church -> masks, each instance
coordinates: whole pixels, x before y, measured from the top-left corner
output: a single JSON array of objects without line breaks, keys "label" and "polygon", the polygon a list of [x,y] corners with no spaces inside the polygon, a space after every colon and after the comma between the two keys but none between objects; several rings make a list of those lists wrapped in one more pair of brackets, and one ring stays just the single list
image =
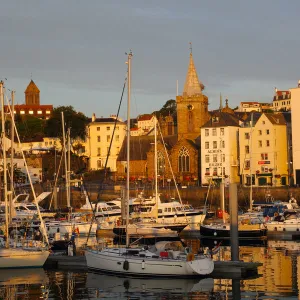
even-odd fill
[{"label": "church", "polygon": [[[183,91],[182,95],[176,96],[177,114],[177,130],[175,130],[172,118],[165,117],[159,119],[159,123],[163,138],[160,135],[158,129],[157,148],[157,159],[159,180],[165,184],[171,181],[173,172],[177,183],[184,185],[196,185],[200,184],[201,172],[200,140],[201,128],[210,118],[208,107],[208,97],[203,94],[204,86],[199,80],[191,51],[189,60],[189,64]],[[154,136],[133,136],[130,140],[130,181],[152,181],[154,177]],[[117,161],[117,166],[116,179],[121,180],[126,178],[127,164],[126,160],[127,154],[127,142],[125,137]]]}]

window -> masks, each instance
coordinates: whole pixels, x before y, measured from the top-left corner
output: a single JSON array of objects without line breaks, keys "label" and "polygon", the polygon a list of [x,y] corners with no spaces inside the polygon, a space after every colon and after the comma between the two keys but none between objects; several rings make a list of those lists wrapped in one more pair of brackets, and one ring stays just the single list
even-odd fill
[{"label": "window", "polygon": [[268,128],[266,131],[267,136],[268,135],[270,134],[270,130]]},{"label": "window", "polygon": [[209,149],[209,142],[205,142],[205,149]]},{"label": "window", "polygon": [[107,126],[106,129],[108,132],[110,130],[110,126]]},{"label": "window", "polygon": [[213,162],[217,162],[217,154],[213,154]]},{"label": "window", "polygon": [[250,160],[245,160],[245,169],[250,169]]},{"label": "window", "polygon": [[258,147],[262,147],[262,141],[260,139],[258,142]]},{"label": "window", "polygon": [[218,129],[214,128],[212,130],[212,135],[215,136],[217,135],[217,130]]},{"label": "window", "polygon": [[250,133],[246,132],[245,135],[245,139],[250,139]]},{"label": "window", "polygon": [[220,128],[220,135],[224,135],[224,128]]},{"label": "window", "polygon": [[102,168],[102,164],[101,160],[98,160],[97,163],[97,169],[98,169]]},{"label": "window", "polygon": [[258,130],[258,135],[262,135],[262,130]]},{"label": "window", "polygon": [[160,151],[158,151],[157,154],[157,166],[158,174],[163,175],[165,172],[165,158],[162,152]]},{"label": "window", "polygon": [[222,154],[221,158],[223,163],[224,161],[225,163],[225,154]]},{"label": "window", "polygon": [[97,136],[97,141],[100,142],[101,142],[101,136]]},{"label": "window", "polygon": [[268,153],[261,153],[261,159],[264,160],[268,160]]},{"label": "window", "polygon": [[47,114],[51,114],[51,112],[47,110],[46,113]]},{"label": "window", "polygon": [[42,114],[42,111],[40,110],[37,111],[38,114]]},{"label": "window", "polygon": [[250,153],[250,149],[249,145],[246,145],[245,148],[245,153],[248,154]]},{"label": "window", "polygon": [[190,170],[190,161],[189,152],[187,148],[186,147],[182,147],[179,151],[178,164],[179,172],[189,172]]},{"label": "window", "polygon": [[213,170],[213,175],[215,175],[216,177],[217,173],[217,167],[214,167]]},{"label": "window", "polygon": [[31,114],[35,113],[31,110],[29,112],[29,114],[33,115]]},{"label": "window", "polygon": [[268,140],[266,140],[266,146],[269,147],[270,145],[270,141]]},{"label": "window", "polygon": [[263,126],[265,123],[265,121],[262,121]]},{"label": "window", "polygon": [[213,141],[213,149],[216,149],[217,147],[217,141]]},{"label": "window", "polygon": [[225,148],[225,141],[221,140],[220,143],[220,148]]},{"label": "window", "polygon": [[25,114],[25,111],[20,111],[20,114]]},{"label": "window", "polygon": [[97,156],[101,156],[101,148],[97,148]]},{"label": "window", "polygon": [[208,163],[210,162],[210,156],[209,155],[205,155],[205,162]]},{"label": "window", "polygon": [[100,127],[97,127],[97,131],[100,131]]},{"label": "window", "polygon": [[116,141],[119,142],[119,135],[116,135]]},{"label": "window", "polygon": [[205,129],[205,136],[209,136],[209,129]]},{"label": "window", "polygon": [[110,135],[107,135],[107,142],[110,142]]},{"label": "window", "polygon": [[205,170],[205,174],[208,175],[210,174],[210,168],[206,168]]}]

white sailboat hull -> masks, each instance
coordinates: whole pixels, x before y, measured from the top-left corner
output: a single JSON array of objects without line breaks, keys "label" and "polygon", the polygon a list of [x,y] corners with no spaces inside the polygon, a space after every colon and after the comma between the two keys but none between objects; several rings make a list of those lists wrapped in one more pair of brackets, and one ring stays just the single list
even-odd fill
[{"label": "white sailboat hull", "polygon": [[300,231],[300,219],[298,218],[295,219],[287,220],[280,222],[273,221],[265,223],[266,229],[267,227],[268,232],[275,231],[281,231],[293,232]]},{"label": "white sailboat hull", "polygon": [[[46,224],[48,234],[54,234],[59,232],[61,234],[67,234],[71,235],[74,230],[78,233],[82,235],[87,235],[89,232],[91,224],[90,222],[84,222],[80,223],[72,222],[59,222],[51,223],[51,222]],[[97,224],[93,222],[90,234],[95,235],[96,233],[97,228]]]},{"label": "white sailboat hull", "polygon": [[[88,268],[99,271],[125,275],[146,276],[176,277],[191,277],[208,275],[213,271],[214,267],[213,261],[207,257],[203,257],[203,259],[197,259],[192,261],[164,258],[158,258],[132,257],[127,257],[124,255],[103,250],[99,251],[87,250],[85,253]],[[126,265],[128,261],[128,269],[126,269]]]},{"label": "white sailboat hull", "polygon": [[0,249],[0,269],[7,268],[25,268],[42,267],[44,264],[49,255],[49,251],[45,250],[41,251],[33,250],[25,250],[21,248],[4,248]]}]

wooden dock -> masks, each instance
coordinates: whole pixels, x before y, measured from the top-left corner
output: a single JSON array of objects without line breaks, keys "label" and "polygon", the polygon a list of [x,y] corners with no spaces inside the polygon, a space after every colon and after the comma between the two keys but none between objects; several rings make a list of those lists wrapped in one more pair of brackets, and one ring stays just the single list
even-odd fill
[{"label": "wooden dock", "polygon": [[[243,278],[254,277],[258,276],[258,267],[262,265],[262,263],[249,262],[237,261],[214,261],[215,265],[214,270],[210,277],[217,278],[225,278],[236,279]],[[45,269],[54,269],[76,271],[88,271],[85,256],[74,256],[54,255],[50,255],[47,260],[44,266]]]}]

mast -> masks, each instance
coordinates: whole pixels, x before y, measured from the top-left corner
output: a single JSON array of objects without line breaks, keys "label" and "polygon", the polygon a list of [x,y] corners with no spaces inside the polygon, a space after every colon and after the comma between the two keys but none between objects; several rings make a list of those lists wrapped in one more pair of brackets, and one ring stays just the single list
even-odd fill
[{"label": "mast", "polygon": [[[64,153],[65,171],[66,189],[67,203],[68,211],[70,207],[69,187],[68,172],[67,154],[66,151],[66,142],[65,131],[64,114],[65,113],[61,112],[62,123],[63,139],[63,149]],[[68,221],[70,217],[70,216],[68,212]]]},{"label": "mast", "polygon": [[3,85],[3,81],[1,81],[0,84],[0,88],[1,108],[2,130],[2,145],[3,165],[3,187],[4,191],[5,209],[5,222],[6,240],[5,244],[6,248],[9,248],[9,228],[8,224],[9,222],[8,201],[7,180],[7,168],[6,151],[5,130],[4,109],[4,104]]},{"label": "mast", "polygon": [[253,204],[252,206],[253,199],[252,201],[253,193],[253,186],[252,179],[253,181],[252,172],[252,143],[253,137],[252,139],[253,123],[253,113],[251,113],[251,122],[250,139],[250,193],[249,197],[250,203],[250,207],[249,207],[252,212]]},{"label": "mast", "polygon": [[12,220],[12,213],[13,205],[12,201],[13,199],[14,181],[14,120],[14,96],[15,92],[13,90],[11,93],[11,108],[12,112],[11,119],[12,119],[11,126],[11,170],[10,191],[11,189],[10,203],[9,208],[10,206],[9,222],[13,221]]},{"label": "mast", "polygon": [[129,207],[130,189],[129,191],[130,185],[129,177],[130,175],[130,107],[131,87],[131,62],[132,54],[131,49],[128,55],[127,65],[128,63],[128,86],[127,84],[128,90],[127,111],[127,172],[126,193],[126,247],[129,247],[129,236],[128,232],[129,218]]},{"label": "mast", "polygon": [[70,203],[71,201],[71,147],[70,132],[71,128],[69,126],[68,131],[68,140],[67,138],[68,144],[68,189],[69,203],[69,207],[71,207]]},{"label": "mast", "polygon": [[154,149],[154,161],[155,179],[155,216],[157,220],[158,214],[158,181],[157,156],[157,120],[155,116],[154,123],[154,134],[155,138]]}]

